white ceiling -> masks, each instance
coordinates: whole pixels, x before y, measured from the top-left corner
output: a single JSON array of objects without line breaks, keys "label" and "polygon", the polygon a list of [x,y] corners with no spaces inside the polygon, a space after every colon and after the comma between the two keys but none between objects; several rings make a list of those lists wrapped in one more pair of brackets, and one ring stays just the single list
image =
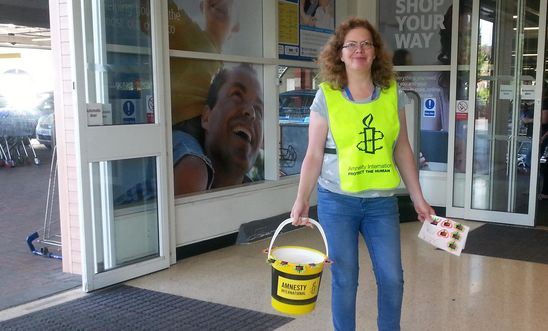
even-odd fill
[{"label": "white ceiling", "polygon": [[45,0],[0,0],[0,47],[37,48],[50,48],[49,11],[49,1]]}]

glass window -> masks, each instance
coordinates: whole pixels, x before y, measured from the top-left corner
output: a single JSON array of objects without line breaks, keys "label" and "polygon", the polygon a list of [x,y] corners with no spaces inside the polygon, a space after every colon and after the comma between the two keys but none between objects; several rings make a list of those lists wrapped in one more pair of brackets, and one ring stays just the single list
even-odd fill
[{"label": "glass window", "polygon": [[95,272],[100,273],[139,261],[159,257],[158,206],[156,180],[156,157],[147,157],[142,158],[96,162],[90,165],[93,180],[91,184],[93,200],[94,235],[96,239],[95,252]]},{"label": "glass window", "polygon": [[296,68],[290,68],[279,65],[279,114],[280,136],[280,176],[299,174],[308,143],[308,126],[310,114],[310,107],[314,99],[317,89],[317,85],[316,78],[318,69]]},{"label": "glass window", "polygon": [[[96,28],[103,32],[107,42],[105,48],[97,47],[92,54],[87,55],[95,61],[87,67],[93,71],[91,75],[96,81],[96,86],[106,86],[97,91],[97,102],[102,103],[88,106],[88,125],[121,125],[154,123],[155,119],[153,102],[152,79],[152,57],[151,53],[152,45],[150,30],[149,1],[139,1],[122,0],[116,1],[110,0],[104,2],[104,26]],[[95,42],[91,40],[87,42]]]},{"label": "glass window", "polygon": [[151,56],[147,54],[130,54],[113,51],[107,53],[108,71],[108,89],[109,103],[112,109],[103,109],[103,125],[145,124],[155,122],[152,85],[152,77]]},{"label": "glass window", "polygon": [[420,108],[416,111],[420,114],[420,151],[421,155],[420,170],[443,171],[447,171],[448,131],[449,101],[449,71],[442,71],[440,72],[401,72],[397,74],[397,80],[403,90],[409,95],[413,96],[414,104]]}]

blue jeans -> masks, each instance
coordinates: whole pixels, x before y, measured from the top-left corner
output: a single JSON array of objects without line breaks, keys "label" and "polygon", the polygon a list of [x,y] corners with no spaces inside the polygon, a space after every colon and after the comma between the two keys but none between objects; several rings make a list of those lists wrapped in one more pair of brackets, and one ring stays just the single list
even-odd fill
[{"label": "blue jeans", "polygon": [[401,260],[399,212],[396,197],[364,198],[358,198],[331,192],[318,185],[318,214],[319,220],[326,234],[329,250],[329,257],[333,262],[330,268],[332,275],[332,310],[334,329],[340,331],[355,330],[356,300],[359,273],[358,252],[359,233],[364,237],[368,249],[377,283],[378,295],[377,299],[378,311],[377,323],[379,331],[389,330],[394,331],[400,330],[400,321],[403,292],[403,273]]}]

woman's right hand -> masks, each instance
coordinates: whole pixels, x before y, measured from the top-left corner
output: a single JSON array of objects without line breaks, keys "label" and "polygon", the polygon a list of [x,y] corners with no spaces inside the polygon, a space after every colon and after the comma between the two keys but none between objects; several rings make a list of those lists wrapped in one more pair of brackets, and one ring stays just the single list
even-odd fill
[{"label": "woman's right hand", "polygon": [[303,225],[311,227],[313,226],[309,221],[308,215],[309,209],[309,202],[298,198],[295,202],[292,209],[290,216],[293,220],[291,225],[298,226],[303,226]]}]

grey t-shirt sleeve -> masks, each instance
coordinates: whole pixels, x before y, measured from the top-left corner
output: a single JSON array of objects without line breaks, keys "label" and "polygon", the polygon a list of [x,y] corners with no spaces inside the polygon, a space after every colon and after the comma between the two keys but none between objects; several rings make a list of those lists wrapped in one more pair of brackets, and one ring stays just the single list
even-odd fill
[{"label": "grey t-shirt sleeve", "polygon": [[316,93],[315,97],[311,106],[310,107],[310,111],[312,111],[316,112],[321,116],[326,119],[328,118],[327,111],[327,106],[325,96],[322,89],[320,88],[319,88]]},{"label": "grey t-shirt sleeve", "polygon": [[398,106],[398,111],[404,110],[405,109],[405,105],[409,103],[409,101],[405,92],[397,82],[396,86],[397,88]]}]

